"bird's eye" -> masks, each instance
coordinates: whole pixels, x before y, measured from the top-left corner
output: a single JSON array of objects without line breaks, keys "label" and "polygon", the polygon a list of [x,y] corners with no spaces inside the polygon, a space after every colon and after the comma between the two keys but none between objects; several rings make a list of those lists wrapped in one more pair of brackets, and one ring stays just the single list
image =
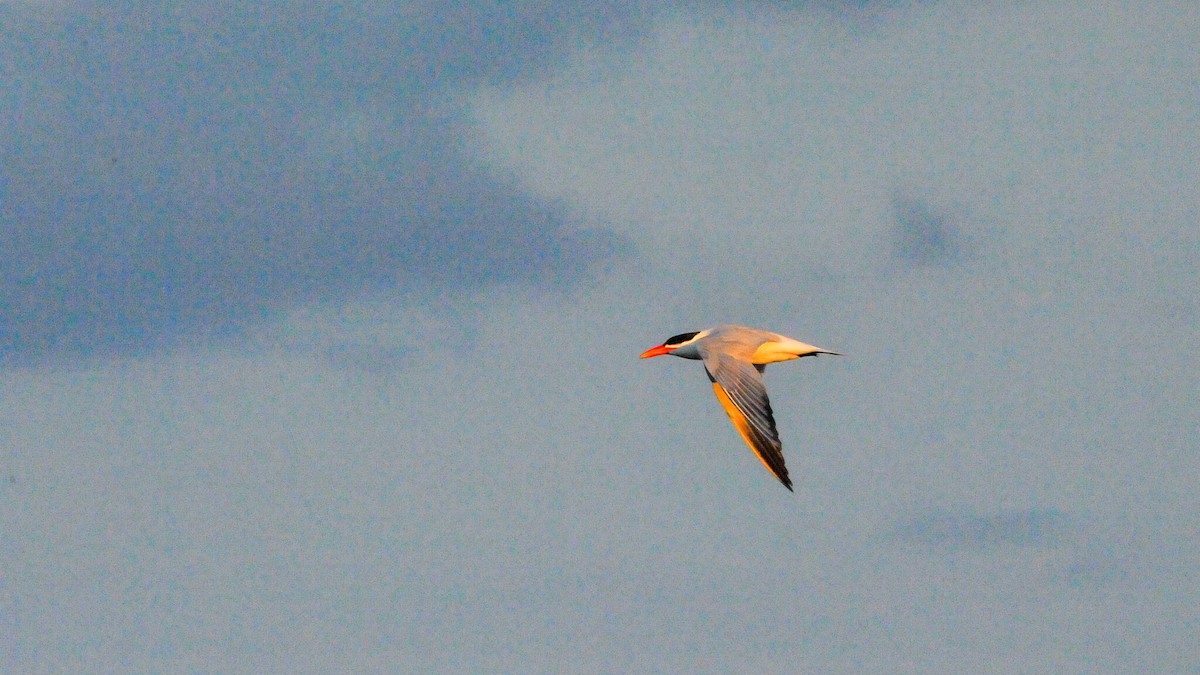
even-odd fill
[{"label": "bird's eye", "polygon": [[672,346],[679,345],[688,341],[698,334],[698,332],[688,332],[690,333],[679,334],[668,339],[664,342],[664,346]]}]

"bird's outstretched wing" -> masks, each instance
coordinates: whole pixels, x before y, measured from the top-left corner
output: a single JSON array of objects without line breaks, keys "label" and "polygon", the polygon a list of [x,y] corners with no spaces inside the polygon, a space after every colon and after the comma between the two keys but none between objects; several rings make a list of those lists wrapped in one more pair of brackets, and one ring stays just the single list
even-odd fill
[{"label": "bird's outstretched wing", "polygon": [[782,452],[782,448],[761,371],[749,362],[743,362],[724,354],[711,352],[703,355],[704,364],[718,400],[729,416],[734,426],[767,469],[773,473],[786,488],[793,490]]}]

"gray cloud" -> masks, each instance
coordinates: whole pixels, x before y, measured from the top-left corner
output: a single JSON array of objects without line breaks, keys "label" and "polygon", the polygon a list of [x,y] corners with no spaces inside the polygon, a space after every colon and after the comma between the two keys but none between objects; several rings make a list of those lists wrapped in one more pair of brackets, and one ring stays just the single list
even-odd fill
[{"label": "gray cloud", "polygon": [[888,534],[889,539],[902,543],[926,547],[957,549],[981,549],[999,545],[1024,546],[1052,546],[1077,529],[1076,521],[1069,514],[1053,509],[1034,509],[1025,511],[1009,511],[990,514],[935,512],[912,518],[896,525]]},{"label": "gray cloud", "polygon": [[943,266],[960,258],[963,253],[963,241],[952,216],[944,210],[935,207],[923,199],[898,195],[893,201],[893,205],[896,233],[894,256],[901,261],[912,266]]},{"label": "gray cloud", "polygon": [[564,46],[563,23],[587,34],[615,30],[634,13],[549,4],[513,10],[433,4],[390,10],[305,3],[267,12],[252,4],[212,8],[126,3],[64,9],[54,21],[20,6],[1,6],[0,59],[11,85],[2,99],[0,192],[0,285],[6,290],[0,320],[0,363],[32,362],[56,356],[122,354],[158,347],[179,338],[232,334],[295,303],[396,288],[409,292],[463,290],[498,281],[567,284],[597,262],[618,254],[627,246],[610,233],[569,234],[556,210],[487,175],[461,149],[460,118],[451,88],[470,81],[506,78],[545,67]]},{"label": "gray cloud", "polygon": [[[262,31],[237,47],[274,60],[271,91],[292,97],[290,106],[251,105],[232,71],[220,87],[197,77],[201,113],[228,121],[219,133],[199,134],[176,112],[177,133],[135,133],[155,121],[128,113],[128,134],[215,166],[115,162],[142,182],[163,181],[210,211],[258,214],[261,231],[284,237],[264,203],[284,190],[301,216],[327,205],[304,191],[330,189],[363,214],[473,207],[445,196],[414,206],[392,182],[418,193],[485,186],[558,217],[548,203],[625,232],[640,254],[563,291],[593,257],[499,275],[487,264],[475,282],[437,281],[437,265],[395,279],[359,253],[352,285],[316,276],[289,293],[300,300],[226,349],[191,349],[70,369],[12,369],[0,384],[0,486],[0,570],[0,633],[12,636],[0,670],[294,670],[631,671],[889,672],[899,664],[918,672],[1086,670],[1098,662],[1137,672],[1178,672],[1194,665],[1197,566],[1195,349],[1194,99],[1195,19],[1177,6],[1102,4],[1083,14],[1050,2],[1013,7],[967,2],[896,6],[894,27],[856,34],[818,12],[744,18],[705,11],[664,20],[637,52],[583,44],[572,67],[543,81],[485,87],[468,148],[458,133],[459,83],[509,79],[555,58],[485,52],[522,65],[418,65],[450,84],[407,92],[402,67],[371,66],[378,12],[360,4],[333,18],[362,25],[360,69],[333,63],[351,48],[310,46],[305,67],[350,81],[294,95],[275,45],[302,41],[303,32],[250,16]],[[764,326],[847,353],[847,357],[771,367],[768,379],[797,493],[773,484],[720,412],[696,363],[639,361],[635,355],[664,336],[727,319]],[[950,213],[973,267],[954,262],[915,274],[878,274],[895,260],[895,185]],[[272,269],[221,237],[239,237],[231,219],[213,244],[257,271]],[[521,190],[473,170],[490,136],[498,166]],[[0,97],[68,98],[15,81]],[[70,144],[46,133],[23,146],[69,155]],[[25,160],[25,167],[112,166],[105,161]],[[0,114],[0,128],[35,129],[35,121]],[[450,259],[435,227],[422,244]],[[5,190],[28,176],[4,169]],[[461,40],[491,46],[483,29]],[[378,291],[348,301],[355,284]],[[391,77],[393,96],[371,84]]]}]

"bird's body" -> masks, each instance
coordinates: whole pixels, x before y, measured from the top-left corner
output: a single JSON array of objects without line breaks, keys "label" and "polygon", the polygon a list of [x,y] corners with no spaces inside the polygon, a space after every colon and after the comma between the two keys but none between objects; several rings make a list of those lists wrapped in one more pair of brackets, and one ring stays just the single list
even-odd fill
[{"label": "bird's body", "polygon": [[782,453],[782,448],[762,374],[767,364],[820,354],[837,354],[776,333],[735,325],[723,325],[701,331],[677,335],[643,353],[642,358],[669,354],[689,359],[702,360],[716,395],[738,432],[767,468],[791,491],[792,486]]}]

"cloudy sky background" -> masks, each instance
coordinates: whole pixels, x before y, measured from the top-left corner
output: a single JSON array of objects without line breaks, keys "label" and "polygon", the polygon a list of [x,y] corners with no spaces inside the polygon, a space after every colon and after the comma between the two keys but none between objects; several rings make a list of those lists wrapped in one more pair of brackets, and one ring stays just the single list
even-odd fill
[{"label": "cloudy sky background", "polygon": [[[1193,3],[1039,2],[610,4],[526,3],[517,9],[437,3],[198,7],[181,3],[0,2],[0,585],[0,663],[8,670],[520,670],[526,672],[734,671],[1193,671],[1200,667],[1200,413],[1195,329],[1200,322],[1200,11]],[[697,363],[635,356],[669,335],[725,322],[758,325],[847,354],[772,367],[767,378],[797,491],[789,494],[755,462],[720,411]]]}]

